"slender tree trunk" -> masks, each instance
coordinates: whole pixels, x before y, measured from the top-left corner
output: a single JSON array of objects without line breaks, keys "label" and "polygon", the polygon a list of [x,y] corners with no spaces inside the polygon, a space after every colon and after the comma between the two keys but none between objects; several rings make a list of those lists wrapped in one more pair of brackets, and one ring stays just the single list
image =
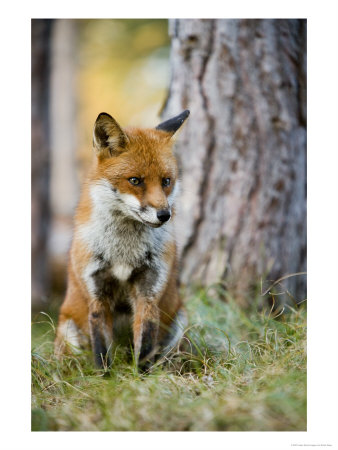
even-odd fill
[{"label": "slender tree trunk", "polygon": [[[168,100],[164,110],[164,119],[186,108],[191,109],[191,115],[178,141],[177,150],[182,165],[182,203],[178,216],[182,264],[181,278],[183,283],[197,282],[206,285],[224,280],[241,295],[247,294],[250,287],[259,283],[262,277],[273,281],[285,275],[306,270],[306,20],[183,20],[170,20],[172,78]],[[305,276],[296,276],[288,279],[284,286],[299,300],[305,296]]]},{"label": "slender tree trunk", "polygon": [[47,248],[50,217],[49,192],[50,158],[49,137],[49,75],[50,53],[50,40],[52,24],[51,20],[34,19],[32,23],[32,69],[31,102],[32,124],[31,147],[31,159],[32,181],[31,190],[32,212],[32,269],[31,273],[32,279],[32,299],[33,305],[37,305],[44,301],[48,292],[49,283],[48,262],[48,253]]},{"label": "slender tree trunk", "polygon": [[53,70],[51,76],[51,131],[51,181],[51,228],[49,244],[50,258],[50,267],[52,286],[53,291],[64,291],[66,280],[67,257],[72,235],[73,217],[79,193],[79,182],[76,167],[77,163],[76,157],[76,59],[77,21],[69,19],[58,19],[54,24],[52,36],[52,64]]}]

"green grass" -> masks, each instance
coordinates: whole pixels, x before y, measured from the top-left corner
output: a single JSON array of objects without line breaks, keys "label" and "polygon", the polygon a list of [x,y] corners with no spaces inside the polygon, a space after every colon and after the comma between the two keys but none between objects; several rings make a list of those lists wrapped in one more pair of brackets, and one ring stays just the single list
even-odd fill
[{"label": "green grass", "polygon": [[35,314],[32,326],[32,430],[93,431],[295,431],[306,431],[306,308],[302,306],[274,319],[268,311],[257,312],[255,307],[245,310],[241,308],[229,297],[223,302],[214,290],[185,294],[190,326],[183,344],[183,351],[174,353],[147,374],[139,374],[133,365],[127,362],[122,349],[118,349],[114,355],[114,364],[107,378],[93,367],[91,355],[86,353],[78,357],[68,357],[61,363],[54,358],[52,349],[55,321],[44,314]]}]

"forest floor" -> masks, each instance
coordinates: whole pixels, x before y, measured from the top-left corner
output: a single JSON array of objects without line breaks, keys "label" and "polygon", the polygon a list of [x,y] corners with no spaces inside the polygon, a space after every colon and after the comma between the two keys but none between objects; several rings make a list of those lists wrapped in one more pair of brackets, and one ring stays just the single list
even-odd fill
[{"label": "forest floor", "polygon": [[86,354],[76,357],[66,357],[61,364],[53,355],[53,343],[56,319],[56,309],[33,314],[32,329],[32,431],[39,431],[227,431],[306,431],[306,306],[288,308],[288,312],[274,319],[268,310],[258,311],[257,302],[248,309],[241,308],[227,295],[225,302],[214,290],[200,291],[185,294],[190,326],[183,341],[183,352],[174,352],[147,374],[139,374],[134,366],[126,360],[123,349],[117,349],[114,353],[114,364],[107,377],[94,368],[90,354]]}]

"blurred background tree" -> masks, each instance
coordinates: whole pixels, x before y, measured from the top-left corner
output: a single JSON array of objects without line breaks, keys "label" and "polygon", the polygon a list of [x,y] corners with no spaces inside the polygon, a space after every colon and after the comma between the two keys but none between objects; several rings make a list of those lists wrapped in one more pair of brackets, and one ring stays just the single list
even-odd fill
[{"label": "blurred background tree", "polygon": [[49,102],[50,48],[51,40],[52,20],[34,20],[31,39],[32,52],[31,73],[31,125],[32,129],[31,140],[31,169],[32,173],[31,196],[31,206],[32,210],[31,223],[32,253],[31,277],[33,302],[40,302],[46,299],[50,286],[50,275],[48,261],[48,240],[50,225],[50,204],[49,200],[50,186],[50,163]]},{"label": "blurred background tree", "polygon": [[[306,258],[306,22],[301,20],[170,20],[168,33],[168,21],[155,19],[83,20],[61,20],[52,21],[32,20],[32,289],[34,304],[38,305],[53,292],[64,291],[67,253],[70,244],[73,212],[79,195],[79,187],[92,157],[92,127],[97,115],[103,111],[110,113],[124,126],[129,125],[153,127],[160,120],[176,114],[187,108],[191,110],[191,117],[182,131],[177,150],[183,169],[181,210],[178,219],[182,265],[181,278],[184,283],[198,283],[204,285],[224,280],[240,294],[246,292],[263,276],[274,280],[286,274],[305,270]],[[288,289],[297,296],[305,295],[305,281],[302,276],[289,279]],[[45,136],[41,142],[36,137],[40,132]],[[47,27],[49,31],[42,34],[41,27]],[[39,290],[33,288],[42,279]],[[50,61],[51,65],[50,78],[47,68]],[[46,284],[50,274],[51,285]],[[160,115],[165,102],[164,113]]]}]

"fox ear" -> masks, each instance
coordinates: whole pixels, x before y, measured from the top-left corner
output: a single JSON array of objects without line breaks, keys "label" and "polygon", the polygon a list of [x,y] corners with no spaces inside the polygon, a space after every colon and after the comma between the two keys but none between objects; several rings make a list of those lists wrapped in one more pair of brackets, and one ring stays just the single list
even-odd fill
[{"label": "fox ear", "polygon": [[110,157],[119,152],[127,145],[128,139],[126,135],[122,129],[112,116],[106,113],[100,113],[96,120],[94,127],[93,136],[93,144],[97,155],[102,158],[106,157]]},{"label": "fox ear", "polygon": [[156,129],[165,131],[173,135],[175,134],[177,130],[181,127],[184,122],[188,117],[190,113],[190,111],[189,110],[185,110],[180,114],[174,117],[159,124],[156,128]]}]

